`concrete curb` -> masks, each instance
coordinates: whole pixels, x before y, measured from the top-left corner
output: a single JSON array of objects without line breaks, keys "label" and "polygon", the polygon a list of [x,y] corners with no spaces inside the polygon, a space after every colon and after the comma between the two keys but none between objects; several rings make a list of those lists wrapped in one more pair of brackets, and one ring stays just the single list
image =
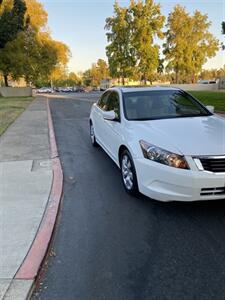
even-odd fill
[{"label": "concrete curb", "polygon": [[15,276],[15,280],[34,280],[38,274],[39,270],[47,251],[49,246],[56,221],[57,216],[63,189],[63,174],[61,165],[60,161],[58,157],[58,152],[56,143],[54,130],[52,118],[50,110],[49,102],[47,98],[47,107],[48,119],[49,135],[51,155],[52,162],[53,176],[53,181],[48,203],[42,220],[38,231],[31,247],[26,257]]}]

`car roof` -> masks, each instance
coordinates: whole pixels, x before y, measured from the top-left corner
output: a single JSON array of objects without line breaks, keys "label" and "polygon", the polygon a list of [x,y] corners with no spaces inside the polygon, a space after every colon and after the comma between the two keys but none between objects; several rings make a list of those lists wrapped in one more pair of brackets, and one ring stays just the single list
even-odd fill
[{"label": "car roof", "polygon": [[167,86],[152,86],[150,87],[114,87],[108,90],[119,90],[123,93],[135,92],[139,92],[154,91],[162,91],[177,90],[181,90],[178,88]]}]

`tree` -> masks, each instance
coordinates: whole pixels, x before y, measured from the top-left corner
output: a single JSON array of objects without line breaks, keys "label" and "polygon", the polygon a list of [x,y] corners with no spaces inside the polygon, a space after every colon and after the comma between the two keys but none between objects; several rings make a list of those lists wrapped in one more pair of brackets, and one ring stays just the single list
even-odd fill
[{"label": "tree", "polygon": [[[222,34],[225,35],[225,22],[222,22]],[[222,42],[222,49],[225,50],[225,46]]]},{"label": "tree", "polygon": [[91,73],[90,69],[88,70],[87,70],[83,73],[82,78],[83,84],[86,86],[90,86],[92,81]]},{"label": "tree", "polygon": [[81,84],[81,80],[74,72],[70,72],[69,74],[68,81],[68,85],[72,86],[76,85],[80,85]]},{"label": "tree", "polygon": [[50,80],[52,85],[55,86],[60,86],[64,85],[64,82],[67,77],[67,73],[65,67],[62,66],[57,64],[52,71],[50,75]]},{"label": "tree", "polygon": [[158,64],[157,73],[162,74],[163,74],[164,70],[164,59],[160,59],[160,57],[158,57]]},{"label": "tree", "polygon": [[48,15],[43,6],[41,3],[35,0],[25,0],[26,5],[27,9],[26,16],[30,18],[30,22],[32,27],[39,31],[46,31],[47,29],[47,27]]},{"label": "tree", "polygon": [[55,48],[57,57],[57,62],[52,70],[50,75],[49,78],[53,85],[58,85],[60,81],[62,82],[66,80],[67,80],[67,65],[69,61],[69,59],[71,55],[69,47],[63,43],[58,41],[54,41],[52,40],[53,47]]},{"label": "tree", "polygon": [[134,50],[131,44],[131,30],[130,26],[131,22],[129,13],[128,8],[121,8],[117,2],[115,2],[114,7],[114,16],[107,18],[105,28],[108,32],[106,33],[108,42],[109,43],[106,48],[106,53],[108,58],[110,73],[112,77],[122,78],[122,84],[125,85],[125,78],[131,76],[133,72],[133,69],[135,65]]},{"label": "tree", "polygon": [[[14,80],[23,77],[27,83],[37,83],[51,80],[52,75],[56,69],[65,70],[70,56],[69,48],[64,44],[52,39],[48,31],[46,31],[47,25],[47,14],[41,4],[35,0],[26,0],[27,8],[26,15],[24,15],[24,20],[23,31],[19,31],[12,41],[8,41],[0,51],[0,70],[5,76],[6,86],[7,84],[7,78],[9,74]],[[8,10],[13,10],[11,0],[5,0],[4,5]],[[3,17],[4,12],[2,14]]]},{"label": "tree", "polygon": [[222,34],[225,34],[225,22],[222,22]]},{"label": "tree", "polygon": [[0,49],[4,48],[4,47],[7,43],[7,42],[11,41],[16,38],[17,34],[24,29],[24,18],[26,10],[26,6],[24,1],[22,0],[14,0],[12,9],[4,5],[4,9],[0,17]]},{"label": "tree", "polygon": [[222,77],[224,77],[225,75],[225,64],[222,68],[218,69],[214,69],[202,70],[201,74],[200,74],[199,78],[205,80],[216,79]]},{"label": "tree", "polygon": [[42,79],[47,79],[57,63],[58,58],[57,55],[57,51],[54,44],[51,39],[46,39],[42,37],[37,38],[36,33],[31,29],[29,29],[24,32],[22,32],[11,42],[7,43],[5,47],[0,52],[0,68],[4,74],[10,75],[15,80],[23,76],[27,83],[35,83],[35,81]]},{"label": "tree", "polygon": [[[13,3],[13,7],[11,8],[6,4],[8,3],[3,3],[3,1],[1,1],[0,6],[1,15],[0,16],[0,50],[4,48],[7,43],[14,40],[17,36],[18,33],[24,30],[24,18],[26,10],[26,6],[24,1],[22,0],[14,0]],[[4,77],[5,85],[8,86],[8,73],[3,72]]]},{"label": "tree", "polygon": [[219,41],[208,31],[211,24],[208,20],[208,16],[196,10],[192,16],[186,12],[185,8],[179,5],[177,5],[169,15],[167,23],[166,42],[164,45],[164,52],[167,63],[167,70],[176,72],[176,83],[180,82],[196,82],[197,76],[201,71],[208,58],[214,57],[218,49]]},{"label": "tree", "polygon": [[100,80],[107,79],[109,76],[109,69],[106,61],[102,59],[98,59],[97,64],[98,73],[100,74]]},{"label": "tree", "polygon": [[5,10],[10,11],[13,7],[13,0],[4,0],[0,1],[0,17],[3,13],[3,12],[7,11]]},{"label": "tree", "polygon": [[89,86],[98,87],[100,84],[101,80],[110,78],[109,77],[109,69],[107,64],[105,60],[101,59],[98,59],[97,63],[93,63],[90,69],[86,70],[83,74],[80,74],[80,76],[83,80],[84,85]]},{"label": "tree", "polygon": [[[81,79],[73,72],[68,73],[66,69],[58,68],[54,68],[54,70],[51,74],[50,79],[51,77],[51,83],[56,87],[66,86],[73,87],[81,84]],[[45,81],[41,81],[37,82],[37,84],[38,86],[49,85],[49,80]]]},{"label": "tree", "polygon": [[[22,0],[25,2],[26,8],[25,18],[29,17],[30,18],[32,27],[37,29],[39,31],[46,31],[47,29],[48,14],[47,13],[44,8],[42,3],[41,3],[36,0]],[[0,7],[0,14],[5,10],[11,10],[13,7],[13,1],[15,0],[3,0],[2,3],[2,5]]]},{"label": "tree", "polygon": [[95,87],[99,86],[101,81],[101,80],[106,79],[109,77],[109,71],[107,63],[103,59],[99,59],[97,62],[97,63],[92,64],[92,66],[90,70],[91,85]]},{"label": "tree", "polygon": [[136,65],[136,71],[139,75],[141,80],[146,84],[148,78],[151,82],[151,79],[157,71],[157,69],[159,66],[159,46],[156,44],[154,42],[155,37],[163,38],[163,34],[162,29],[164,23],[165,17],[161,15],[161,10],[159,4],[155,4],[153,0],[137,1],[132,0],[130,4],[129,11],[131,23],[131,44],[132,49],[134,49]]}]

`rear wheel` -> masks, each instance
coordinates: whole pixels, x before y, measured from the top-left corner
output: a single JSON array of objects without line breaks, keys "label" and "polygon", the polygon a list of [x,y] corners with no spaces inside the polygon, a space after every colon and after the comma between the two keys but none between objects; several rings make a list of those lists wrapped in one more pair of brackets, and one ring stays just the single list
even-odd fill
[{"label": "rear wheel", "polygon": [[98,143],[96,141],[94,127],[91,121],[90,123],[90,134],[91,142],[93,146],[93,147],[97,147],[98,145]]},{"label": "rear wheel", "polygon": [[121,172],[123,183],[124,186],[127,192],[132,195],[138,195],[139,193],[137,179],[136,172],[132,157],[128,150],[124,150],[121,155],[120,158],[121,168]]}]

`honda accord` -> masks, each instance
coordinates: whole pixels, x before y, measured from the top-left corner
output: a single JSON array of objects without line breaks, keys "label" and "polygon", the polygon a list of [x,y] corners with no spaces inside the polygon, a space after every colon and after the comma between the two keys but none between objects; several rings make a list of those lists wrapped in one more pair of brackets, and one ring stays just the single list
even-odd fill
[{"label": "honda accord", "polygon": [[218,115],[214,114],[214,108],[210,106],[206,107],[188,93],[177,88],[161,87],[151,87],[149,88],[110,88],[102,95],[98,102],[93,105],[90,115],[90,135],[93,146],[100,145],[118,166],[120,169],[124,187],[129,194],[135,195],[141,193],[151,198],[162,201],[191,201],[202,200],[225,199],[225,119]]}]

